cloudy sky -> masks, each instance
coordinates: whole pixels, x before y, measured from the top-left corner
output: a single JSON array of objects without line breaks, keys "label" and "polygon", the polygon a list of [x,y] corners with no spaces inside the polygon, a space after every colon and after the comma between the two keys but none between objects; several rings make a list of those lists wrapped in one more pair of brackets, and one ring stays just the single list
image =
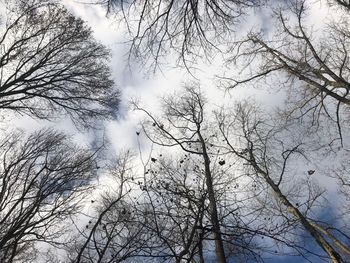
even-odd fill
[{"label": "cloudy sky", "polygon": [[[137,100],[145,108],[153,113],[160,113],[159,98],[167,94],[171,94],[175,91],[181,90],[186,83],[195,83],[199,85],[204,93],[209,98],[208,105],[214,109],[225,104],[232,105],[232,101],[246,99],[257,101],[263,108],[274,108],[283,105],[286,98],[284,91],[275,87],[271,89],[270,85],[274,85],[274,80],[270,79],[268,83],[262,82],[252,88],[247,86],[237,87],[233,90],[227,90],[222,87],[217,76],[239,76],[239,66],[224,66],[222,55],[218,55],[209,61],[203,61],[198,65],[197,70],[192,71],[192,77],[184,68],[176,67],[175,57],[168,56],[160,69],[155,72],[151,71],[140,65],[140,61],[127,61],[129,46],[125,41],[129,39],[123,25],[119,24],[111,17],[106,17],[106,10],[100,5],[86,4],[90,1],[72,0],[61,0],[71,12],[85,20],[93,30],[95,37],[112,51],[111,66],[115,83],[122,93],[121,106],[116,120],[111,122],[101,124],[104,128],[105,133],[114,147],[115,153],[127,149],[137,149],[138,145],[136,133],[140,128],[139,123],[145,117],[141,114],[133,111],[130,105],[130,100]],[[244,36],[250,30],[261,30],[266,36],[271,38],[274,34],[271,18],[270,7],[265,10],[253,10],[250,15],[245,17],[240,24],[237,24],[237,36]],[[335,13],[322,1],[315,1],[310,7],[305,23],[313,26],[314,36],[321,35],[323,26],[331,19],[339,19],[339,13]],[[77,133],[77,141],[84,142],[88,137],[90,141],[94,139],[94,133],[85,134]],[[63,121],[61,127],[74,133],[74,127],[67,121]],[[315,169],[317,165],[322,166],[323,162],[308,163],[309,168]],[[148,155],[149,144],[143,139],[144,153]],[[329,178],[324,177],[322,181],[327,186],[330,182]],[[287,2],[276,0],[276,7],[284,4]],[[25,119],[22,123],[27,126],[27,121],[32,123],[34,121]]]},{"label": "cloudy sky", "polygon": [[[141,102],[144,107],[156,113],[159,110],[157,102],[161,96],[172,93],[177,90],[181,89],[186,83],[196,83],[200,85],[207,97],[210,97],[209,105],[214,107],[220,105],[226,101],[232,101],[232,99],[251,98],[258,100],[268,106],[275,105],[282,102],[283,93],[274,91],[272,92],[267,88],[262,87],[258,89],[237,88],[233,91],[228,91],[223,88],[218,86],[218,75],[222,75],[223,69],[222,57],[219,55],[209,62],[205,61],[200,64],[197,70],[193,70],[193,77],[183,68],[176,67],[176,63],[174,58],[170,56],[166,58],[168,63],[155,72],[151,72],[140,66],[139,61],[131,61],[130,66],[127,61],[128,44],[122,43],[128,38],[123,27],[111,18],[107,18],[105,9],[98,5],[87,5],[85,1],[63,0],[63,2],[72,12],[86,21],[91,27],[94,32],[95,37],[110,49],[112,53],[111,65],[115,82],[118,87],[122,92],[122,103],[118,119],[119,120],[105,124],[106,132],[109,136],[117,150],[128,148],[132,148],[136,146],[136,139],[135,132],[138,128],[138,124],[141,116],[130,110],[129,101],[135,99]],[[268,34],[270,23],[268,15],[263,12],[255,12],[239,26],[240,32],[245,32],[250,29],[260,27]],[[235,68],[226,68],[225,66],[224,70],[231,74],[235,72]]]},{"label": "cloudy sky", "polygon": [[[122,98],[117,120],[101,124],[114,147],[117,154],[119,150],[137,147],[137,137],[135,133],[139,128],[139,123],[142,118],[141,115],[131,110],[129,104],[130,100],[137,100],[147,109],[154,113],[159,112],[158,102],[160,97],[180,89],[187,83],[195,83],[201,86],[202,91],[209,99],[209,106],[214,108],[225,103],[232,104],[232,100],[240,100],[244,98],[257,101],[266,108],[272,108],[283,104],[285,97],[284,90],[271,89],[269,85],[274,85],[273,81],[267,84],[262,82],[255,88],[245,86],[237,87],[233,90],[226,90],[220,85],[217,76],[240,76],[239,67],[223,65],[223,58],[219,55],[212,57],[210,61],[203,61],[198,65],[197,70],[192,71],[192,76],[183,68],[176,67],[175,58],[168,56],[160,69],[155,72],[145,69],[137,59],[128,63],[127,58],[129,45],[124,42],[129,39],[124,27],[111,17],[106,17],[106,11],[102,6],[89,4],[85,1],[77,0],[61,0],[69,10],[87,22],[91,27],[96,38],[109,48],[112,52],[111,65],[115,82],[122,93]],[[237,25],[237,36],[244,36],[248,30],[260,30],[267,36],[272,35],[271,14],[269,9],[255,10]],[[316,30],[322,27],[326,17],[330,15],[330,10],[321,5],[321,1],[317,1],[309,11],[308,21]],[[79,134],[75,135],[79,141],[84,142],[88,136],[89,140],[93,140],[94,134]],[[74,127],[68,121],[64,121],[62,127],[74,133]],[[25,119],[20,123],[26,126],[33,121]],[[276,6],[286,3],[283,1],[276,1]]]},{"label": "cloudy sky", "polygon": [[[122,93],[122,98],[117,121],[101,124],[117,150],[136,147],[136,139],[135,135],[141,116],[130,110],[129,102],[136,99],[146,108],[156,113],[159,109],[157,102],[160,97],[180,89],[187,83],[195,83],[200,85],[206,96],[211,98],[209,103],[213,108],[226,102],[230,103],[234,100],[245,98],[257,100],[266,107],[272,107],[283,104],[284,91],[271,90],[268,86],[261,85],[256,89],[244,87],[238,87],[229,91],[220,86],[217,76],[229,76],[240,75],[237,67],[223,66],[222,56],[218,55],[209,61],[204,61],[198,65],[197,70],[192,71],[192,76],[183,68],[176,67],[175,58],[170,56],[165,59],[167,63],[155,72],[151,72],[140,65],[139,61],[135,60],[128,64],[127,57],[129,45],[124,43],[128,38],[124,27],[111,18],[106,17],[106,11],[102,6],[89,4],[85,1],[77,0],[61,0],[71,12],[85,20],[92,29],[96,38],[112,51],[111,66],[115,83]],[[272,34],[270,14],[265,10],[254,10],[242,23],[237,25],[237,35],[243,35],[251,29],[257,30],[259,28],[267,35]],[[75,134],[75,129],[69,120],[64,120],[59,123],[52,124],[34,120],[28,117],[23,117],[16,121],[17,126],[25,128],[36,129],[41,126],[54,125]],[[329,9],[321,5],[321,1],[317,1],[309,12],[308,20],[315,28],[322,27],[325,16],[329,16]],[[91,141],[94,134],[84,134],[78,133],[76,139],[82,142],[88,137]],[[285,1],[275,1],[280,4]]]},{"label": "cloudy sky", "polygon": [[[122,93],[121,107],[116,120],[111,122],[101,124],[114,147],[116,153],[124,149],[137,148],[137,137],[135,132],[140,129],[139,123],[143,116],[130,110],[129,100],[139,100],[143,106],[153,112],[159,112],[158,99],[162,96],[181,89],[186,83],[195,82],[199,84],[206,95],[210,100],[208,104],[214,108],[224,103],[228,103],[245,98],[254,99],[266,107],[273,107],[283,104],[284,95],[283,91],[270,90],[268,86],[261,85],[255,89],[249,89],[243,87],[228,91],[218,86],[218,81],[215,77],[225,71],[229,74],[238,74],[237,70],[233,68],[222,68],[222,58],[218,55],[210,63],[204,62],[199,65],[198,70],[193,71],[194,77],[187,73],[185,69],[176,67],[175,58],[167,57],[169,63],[155,73],[150,72],[141,67],[139,61],[131,61],[129,66],[126,57],[128,50],[128,45],[123,42],[128,38],[122,25],[118,25],[112,18],[107,18],[105,10],[100,6],[87,4],[82,1],[62,0],[69,10],[86,21],[91,27],[96,38],[109,48],[112,52],[111,65],[115,82]],[[271,26],[270,15],[263,11],[252,13],[238,28],[242,34],[251,28],[260,27],[264,34],[269,35]],[[329,9],[322,6],[320,2],[316,2],[310,12],[308,22],[314,25],[316,29],[322,26],[325,16],[329,16]],[[94,132],[89,132],[88,134],[74,133],[74,127],[67,121],[62,121],[59,126],[75,135],[77,141],[83,143],[88,138],[91,142],[94,138]],[[27,118],[23,118],[17,123],[21,127],[30,127],[34,129],[47,124]],[[301,262],[292,260],[288,262]]]}]

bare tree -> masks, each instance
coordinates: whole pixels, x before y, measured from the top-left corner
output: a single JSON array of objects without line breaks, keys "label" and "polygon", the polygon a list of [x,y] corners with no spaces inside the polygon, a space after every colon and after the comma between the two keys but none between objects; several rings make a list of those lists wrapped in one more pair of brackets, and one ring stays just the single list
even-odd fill
[{"label": "bare tree", "polygon": [[[157,259],[172,262],[205,262],[210,252],[210,244],[215,244],[216,260],[223,262],[233,259],[244,261],[254,260],[258,262],[266,257],[266,253],[300,256],[308,259],[329,259],[333,262],[343,262],[349,254],[347,232],[333,222],[321,217],[318,212],[319,208],[328,208],[324,201],[325,191],[309,178],[314,171],[307,171],[308,175],[300,176],[292,181],[291,176],[297,177],[298,168],[294,173],[291,167],[299,162],[295,156],[304,156],[303,141],[293,140],[288,137],[288,128],[267,120],[257,109],[247,104],[240,104],[235,111],[224,110],[216,116],[216,124],[207,120],[211,116],[205,112],[205,99],[197,88],[188,88],[180,95],[168,97],[163,100],[164,115],[159,118],[135,104],[136,109],[145,112],[149,119],[142,124],[143,132],[136,131],[137,136],[145,135],[163,151],[168,147],[177,147],[181,153],[174,152],[175,157],[168,158],[163,154],[151,154],[143,164],[144,170],[140,175],[130,168],[130,158],[123,159],[113,168],[117,189],[104,194],[96,215],[89,218],[89,223],[81,227],[80,237],[74,249],[79,256],[72,258],[72,262],[119,262],[127,260],[136,260],[151,261]],[[273,240],[281,249],[271,247],[268,240]],[[290,249],[283,253],[284,248]]]},{"label": "bare tree", "polygon": [[0,262],[11,262],[26,261],[32,258],[36,260],[39,254],[35,251],[44,243],[58,248],[63,245],[67,227],[63,224],[71,216],[78,213],[89,186],[90,180],[95,176],[96,166],[93,154],[85,149],[76,147],[65,135],[51,130],[46,130],[32,134],[26,139],[21,132],[6,136],[1,141],[0,192]]},{"label": "bare tree", "polygon": [[[268,190],[272,192],[270,199],[274,199],[277,201],[275,210],[279,211],[287,222],[281,224],[285,231],[289,228],[290,222],[295,221],[303,227],[317,244],[325,251],[329,259],[333,262],[342,262],[349,256],[350,248],[341,240],[345,236],[336,235],[327,230],[336,228],[332,223],[328,224],[322,224],[322,219],[317,219],[317,213],[311,212],[319,205],[317,200],[323,195],[323,191],[309,180],[305,181],[295,189],[291,189],[288,174],[291,160],[294,155],[303,155],[301,142],[292,146],[294,142],[287,139],[284,129],[276,128],[273,123],[266,120],[262,116],[252,105],[242,103],[238,105],[235,112],[227,112],[218,115],[218,123],[223,137],[229,149],[238,157],[244,160],[246,165],[246,169],[250,170],[251,175],[259,178],[268,185]],[[316,171],[308,171],[308,176],[312,175]],[[276,151],[280,153],[280,157],[276,156]],[[231,136],[234,132],[235,136]]]},{"label": "bare tree", "polygon": [[[182,175],[167,165],[161,166],[155,165],[142,174],[138,175],[132,166],[132,162],[129,153],[128,155],[118,159],[110,169],[108,176],[113,178],[114,189],[108,186],[103,186],[103,194],[99,197],[95,195],[93,203],[98,203],[96,215],[89,216],[87,225],[81,226],[75,246],[70,250],[71,262],[122,262],[128,260],[152,261],[157,258],[164,260],[180,262],[184,260],[191,261],[197,254],[199,237],[198,232],[204,209],[203,201],[199,204],[194,201],[196,197],[183,185],[183,181],[178,181],[178,176]],[[159,175],[164,172],[163,179],[156,176],[159,170]]]},{"label": "bare tree", "polygon": [[[145,235],[144,227],[140,222],[139,216],[134,207],[134,201],[130,194],[132,189],[131,182],[135,172],[133,168],[132,154],[128,151],[118,157],[118,159],[112,161],[106,171],[109,179],[108,184],[100,186],[102,194],[95,194],[92,198],[90,206],[96,210],[93,214],[88,216],[86,225],[81,226],[77,225],[79,232],[73,247],[69,250],[71,262],[121,262],[133,257],[139,256],[146,240]],[[80,217],[80,221],[85,219]]]},{"label": "bare tree", "polygon": [[[141,185],[144,193],[144,199],[148,208],[148,213],[144,216],[149,219],[145,220],[148,231],[153,232],[151,241],[155,246],[150,257],[160,256],[170,262],[205,262],[215,255],[210,255],[215,237],[213,237],[213,225],[211,217],[211,210],[202,160],[200,155],[193,154],[187,153],[167,158],[163,154],[153,159],[157,159],[154,163],[152,162],[146,171],[147,175],[146,183]],[[237,178],[232,175],[232,168],[230,164],[220,165],[223,161],[216,158],[211,158],[212,162],[211,171],[214,176],[214,185],[219,219],[226,261],[234,259],[241,262],[248,262],[252,260],[259,263],[261,259],[258,253],[259,246],[252,240],[257,233],[246,224],[241,213],[240,203],[233,192],[238,192]],[[163,153],[165,149],[160,148]]]},{"label": "bare tree", "polygon": [[[156,201],[161,199],[165,208],[165,221],[167,217],[168,210],[174,209],[174,215],[180,212],[193,217],[190,225],[182,223],[190,229],[196,229],[201,230],[203,235],[197,246],[204,246],[214,240],[216,260],[220,262],[225,262],[231,258],[239,258],[242,254],[248,258],[254,258],[257,262],[259,259],[252,240],[256,232],[252,231],[243,219],[239,219],[239,202],[235,197],[234,190],[237,186],[237,178],[231,174],[233,168],[229,161],[221,158],[224,153],[220,153],[220,148],[216,148],[217,136],[206,118],[210,118],[205,109],[206,100],[198,88],[186,87],[183,93],[173,95],[163,99],[164,114],[160,119],[154,116],[146,110],[136,105],[136,109],[144,112],[149,117],[149,121],[143,124],[143,130],[146,135],[153,143],[162,147],[177,147],[186,154],[173,169],[171,164],[165,165],[162,158],[151,158],[151,162],[161,164],[154,176],[160,182],[154,186],[146,185],[159,198],[153,197]],[[187,212],[180,206],[175,204],[177,199],[188,204]],[[181,223],[181,219],[170,214],[170,220]],[[233,194],[227,194],[231,186]],[[200,256],[201,248],[195,251]],[[204,219],[198,220],[199,214]],[[247,238],[252,242],[244,242]],[[193,162],[194,166],[189,163]]]},{"label": "bare tree", "polygon": [[149,241],[151,250],[144,253],[150,258],[155,257],[161,257],[167,261],[184,262],[204,262],[203,249],[204,239],[209,233],[202,227],[205,220],[205,206],[206,193],[203,189],[204,181],[200,179],[194,165],[190,165],[191,158],[189,156],[179,160],[171,160],[161,155],[151,157],[153,161],[149,160],[149,165],[145,170],[145,178],[144,182],[140,182],[140,187],[143,192],[142,199],[144,200],[139,208],[141,217],[144,217],[143,221],[151,237]]},{"label": "bare tree", "polygon": [[342,121],[346,118],[348,108],[350,104],[349,90],[350,86],[349,79],[350,74],[349,58],[348,54],[350,49],[349,42],[349,12],[342,12],[341,18],[332,22],[315,32],[305,21],[308,16],[307,1],[297,1],[289,6],[288,11],[275,11],[275,22],[277,26],[271,30],[274,34],[274,39],[269,39],[262,33],[250,33],[247,39],[237,44],[238,53],[231,61],[247,63],[256,63],[256,66],[250,68],[247,72],[247,77],[237,77],[229,78],[228,86],[232,88],[245,84],[251,84],[253,80],[265,79],[270,76],[279,80],[277,85],[282,86],[288,94],[289,108],[285,110],[288,118],[308,118],[311,125],[316,126],[321,123],[320,119],[325,117],[333,122],[330,127],[336,126],[341,145],[343,145]]},{"label": "bare tree", "polygon": [[179,61],[186,66],[194,59],[202,55],[209,55],[212,50],[219,51],[221,44],[226,44],[229,37],[235,29],[234,26],[240,16],[244,13],[246,8],[259,6],[262,1],[256,0],[241,1],[239,0],[211,0],[207,1],[197,0],[164,1],[164,0],[151,1],[145,0],[135,0],[127,2],[116,0],[98,0],[93,2],[105,6],[108,14],[114,15],[125,23],[131,36],[131,40],[130,55],[134,54],[138,58],[142,57],[150,60],[157,66],[161,57],[170,51],[175,51],[178,56]]},{"label": "bare tree", "polygon": [[93,39],[92,33],[82,20],[69,13],[61,4],[51,1],[11,1],[2,4],[2,20],[5,22],[0,25],[0,110],[12,110],[21,114],[25,114],[42,119],[50,119],[62,115],[68,115],[78,126],[91,126],[93,118],[111,118],[115,113],[118,107],[119,97],[118,92],[114,87],[108,64],[109,53],[103,46]]},{"label": "bare tree", "polygon": [[[178,131],[174,130],[180,135],[171,134],[168,129],[164,127],[164,124],[158,122],[145,110],[136,106],[136,109],[144,111],[154,122],[154,126],[161,130],[161,136],[159,141],[155,138],[144,129],[149,139],[153,142],[162,146],[173,146],[178,145],[185,151],[192,154],[198,154],[203,158],[206,189],[208,193],[210,219],[213,226],[213,232],[215,243],[215,248],[216,258],[218,262],[226,262],[225,253],[219,219],[216,199],[213,181],[213,175],[211,174],[210,163],[210,159],[208,154],[205,140],[202,133],[204,118],[203,113],[204,99],[199,92],[196,92],[195,89],[188,88],[187,93],[184,97],[177,99],[169,99],[164,101],[165,107],[165,113],[168,123],[176,129],[178,126]],[[194,146],[194,150],[190,148]]]}]

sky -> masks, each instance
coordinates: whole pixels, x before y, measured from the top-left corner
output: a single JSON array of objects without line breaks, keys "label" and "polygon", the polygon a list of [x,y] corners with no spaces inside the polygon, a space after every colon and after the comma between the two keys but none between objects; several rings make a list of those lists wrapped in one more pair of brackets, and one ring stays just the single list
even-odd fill
[{"label": "sky", "polygon": [[[209,104],[213,109],[223,103],[231,104],[233,100],[239,100],[245,98],[254,99],[266,107],[272,107],[283,105],[283,99],[285,94],[281,91],[271,90],[267,87],[262,86],[258,89],[237,88],[231,92],[217,86],[215,76],[223,72],[222,67],[222,60],[220,56],[216,57],[211,63],[202,63],[195,73],[196,79],[186,73],[186,69],[174,67],[175,63],[174,58],[168,57],[169,64],[160,71],[152,73],[139,66],[137,61],[128,66],[126,59],[128,45],[123,43],[126,39],[125,29],[111,18],[106,17],[106,10],[98,5],[90,5],[78,0],[62,0],[63,4],[73,13],[85,20],[92,29],[95,37],[111,50],[112,54],[110,65],[112,69],[113,77],[118,88],[122,92],[121,103],[117,119],[113,121],[100,123],[103,131],[112,144],[116,155],[121,151],[130,148],[137,151],[138,144],[136,132],[140,130],[140,121],[144,118],[140,114],[131,110],[130,100],[138,100],[147,109],[154,113],[158,113],[162,110],[157,102],[163,95],[172,93],[179,90],[187,83],[200,81],[201,88],[210,100]],[[238,28],[243,32],[252,27],[260,26],[266,35],[270,34],[271,23],[269,15],[263,12],[253,14],[243,23]],[[91,143],[101,134],[96,135],[93,131],[83,133],[77,132],[69,120],[63,120],[58,123],[48,125],[54,126],[69,132],[74,136],[76,141],[83,144],[87,141]],[[320,27],[329,11],[317,2],[310,12],[309,22]],[[47,125],[48,123],[34,120],[28,117],[24,117],[16,122],[17,126],[33,130]],[[147,153],[150,149],[150,145],[143,141],[143,151]],[[299,259],[285,259],[284,262],[303,262]],[[234,68],[224,70],[234,72]],[[279,261],[268,261],[271,262],[282,262],[280,258]]]},{"label": "sky", "polygon": [[[166,59],[167,63],[159,71],[151,72],[140,65],[140,61],[136,58],[128,64],[127,57],[129,45],[125,43],[128,37],[123,25],[118,23],[111,17],[106,17],[106,10],[100,5],[86,4],[90,1],[74,0],[62,0],[63,4],[73,13],[86,21],[93,31],[95,37],[111,50],[112,54],[110,63],[114,80],[116,85],[122,94],[120,107],[118,111],[118,118],[114,121],[100,123],[109,139],[117,155],[119,151],[130,149],[137,149],[138,145],[136,131],[140,131],[140,122],[145,116],[132,110],[130,101],[139,101],[144,108],[156,114],[161,112],[159,99],[166,94],[172,94],[176,91],[181,90],[186,84],[191,83],[199,84],[204,95],[210,99],[208,103],[209,108],[216,109],[222,105],[231,106],[232,102],[244,99],[255,101],[263,107],[269,109],[283,106],[286,95],[283,90],[269,87],[275,85],[273,77],[268,84],[263,82],[257,84],[255,88],[248,86],[237,87],[232,90],[228,90],[220,86],[217,76],[224,76],[240,75],[238,67],[225,65],[222,56],[218,55],[208,62],[204,61],[198,65],[198,70],[193,71],[192,77],[184,68],[176,67],[175,58],[170,55]],[[272,35],[271,15],[267,9],[255,10],[239,24],[237,24],[237,35],[243,36],[252,29],[256,30],[260,27],[266,36]],[[308,23],[312,24],[316,34],[321,33],[318,29],[322,27],[326,21],[325,17],[333,16],[328,8],[322,5],[322,1],[317,1],[309,11]],[[77,140],[82,142],[87,139],[93,142],[95,134],[90,132],[85,134],[77,133]],[[60,126],[74,134],[74,126],[67,121],[63,121]],[[149,149],[149,145],[144,140],[142,145],[146,153]],[[284,1],[276,1],[276,6],[285,3]],[[22,122],[27,125],[26,121]]]},{"label": "sky", "polygon": [[[160,70],[155,72],[150,72],[139,66],[138,61],[131,62],[131,67],[127,62],[128,45],[123,43],[127,37],[124,28],[111,18],[106,17],[106,12],[104,8],[98,5],[91,5],[78,0],[61,0],[69,10],[86,21],[93,31],[96,38],[112,51],[111,67],[116,85],[122,91],[121,105],[119,112],[118,120],[111,122],[105,124],[106,132],[111,139],[116,151],[127,148],[134,148],[137,144],[135,132],[139,128],[138,124],[143,117],[132,111],[130,107],[130,100],[138,100],[144,107],[154,113],[160,112],[158,101],[160,97],[178,90],[182,89],[185,84],[190,83],[199,83],[204,94],[210,98],[209,105],[214,108],[225,103],[232,103],[232,99],[237,100],[244,98],[253,98],[268,105],[277,105],[282,103],[281,97],[283,96],[282,92],[272,92],[265,88],[257,89],[237,88],[233,91],[228,91],[223,88],[218,86],[218,79],[214,77],[222,74],[223,61],[221,56],[217,56],[209,63],[201,63],[197,70],[194,71],[194,77],[189,74],[186,69],[176,67],[175,59],[171,56],[167,57],[168,64]],[[239,26],[242,31],[248,30],[252,27],[259,25],[263,27],[269,27],[269,22],[266,14],[262,13],[256,13]],[[232,73],[235,69],[231,68],[228,72]]]},{"label": "sky", "polygon": [[[140,101],[143,106],[153,112],[160,112],[158,101],[160,97],[180,89],[187,83],[198,82],[204,94],[211,99],[209,103],[212,109],[226,103],[230,104],[234,100],[240,100],[244,98],[254,99],[266,107],[272,107],[283,105],[284,91],[271,90],[268,86],[260,85],[258,89],[253,89],[245,87],[238,87],[233,90],[226,90],[218,85],[217,75],[222,76],[224,71],[226,76],[237,74],[236,67],[223,67],[223,61],[221,56],[217,56],[209,63],[201,63],[192,76],[183,68],[176,67],[175,59],[171,57],[166,58],[169,63],[158,71],[154,73],[144,69],[138,63],[137,59],[129,65],[127,61],[128,44],[123,43],[127,38],[125,28],[114,20],[106,16],[106,10],[100,5],[87,4],[88,1],[76,0],[61,0],[64,5],[73,13],[83,19],[92,28],[95,38],[105,45],[112,53],[111,62],[112,74],[116,85],[122,93],[121,102],[116,121],[101,123],[115,148],[116,152],[126,148],[135,148],[137,144],[135,134],[142,116],[132,111],[130,107],[130,100]],[[29,117],[24,117],[15,122],[17,127],[34,130],[47,125],[58,127],[75,135],[77,141],[83,142],[87,139],[93,140],[94,132],[76,133],[74,126],[69,120],[62,120],[57,123],[51,123],[35,120]],[[271,23],[269,13],[262,11],[256,11],[237,26],[237,35],[259,27],[266,35],[270,34]],[[321,2],[314,4],[314,9],[311,10],[309,18],[314,27],[321,26],[324,18],[330,10],[322,7]],[[279,3],[284,1],[275,1]]]}]

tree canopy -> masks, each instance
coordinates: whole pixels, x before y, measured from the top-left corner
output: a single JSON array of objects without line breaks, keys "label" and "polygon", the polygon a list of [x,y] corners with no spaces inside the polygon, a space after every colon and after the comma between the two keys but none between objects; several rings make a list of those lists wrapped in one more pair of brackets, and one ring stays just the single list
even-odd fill
[{"label": "tree canopy", "polygon": [[92,31],[82,20],[69,13],[61,4],[50,1],[10,1],[4,6],[6,11],[2,18],[5,22],[1,25],[0,42],[2,49],[0,56],[1,77],[0,82],[0,109],[15,111],[22,114],[27,114],[36,118],[45,119],[56,118],[61,115],[68,115],[77,125],[90,126],[95,118],[110,118],[117,110],[119,99],[118,91],[114,86],[108,63],[109,57],[109,51],[92,37]]},{"label": "tree canopy", "polygon": [[[0,129],[0,262],[108,263],[117,262],[248,262],[321,262],[344,263],[350,260],[350,209],[349,146],[350,34],[349,30],[350,4],[348,0],[297,1],[181,0],[96,0],[89,8],[103,7],[109,19],[118,23],[129,35],[127,59],[152,62],[144,65],[161,68],[174,53],[185,75],[196,76],[190,65],[202,66],[197,58],[206,57],[208,62],[219,53],[221,58],[220,73],[213,82],[218,85],[215,94],[209,92],[208,83],[198,78],[153,101],[147,106],[137,99],[131,100],[130,109],[141,121],[132,127],[133,149],[115,152],[112,144],[125,140],[110,133],[97,148],[87,142],[81,145],[70,136],[51,127],[31,132],[14,129]],[[92,29],[60,2],[51,0],[11,1],[2,2],[0,31],[0,117],[12,112],[14,118],[24,115],[51,121],[68,118],[79,128],[93,128],[100,120],[117,121],[121,93],[115,86],[110,65],[111,52],[94,38]],[[263,86],[271,96],[278,92],[284,96],[276,107],[258,97]],[[318,3],[325,11],[325,21],[315,20],[315,7]],[[266,16],[255,21],[266,24],[246,28],[254,16]],[[252,91],[248,96],[238,96],[240,89]],[[233,96],[220,97],[222,87]]]}]

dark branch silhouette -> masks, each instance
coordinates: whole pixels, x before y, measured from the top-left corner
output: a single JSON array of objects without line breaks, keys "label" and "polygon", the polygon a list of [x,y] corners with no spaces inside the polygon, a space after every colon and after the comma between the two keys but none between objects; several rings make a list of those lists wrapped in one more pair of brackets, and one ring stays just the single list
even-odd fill
[{"label": "dark branch silhouette", "polygon": [[93,39],[92,33],[82,20],[73,16],[60,4],[49,1],[11,1],[4,7],[8,12],[6,16],[1,18],[5,21],[0,28],[0,43],[1,47],[0,58],[0,110],[11,110],[37,118],[44,119],[50,119],[67,115],[79,126],[91,126],[95,118],[112,118],[118,109],[119,95],[111,79],[108,61],[109,53],[103,46]]}]

